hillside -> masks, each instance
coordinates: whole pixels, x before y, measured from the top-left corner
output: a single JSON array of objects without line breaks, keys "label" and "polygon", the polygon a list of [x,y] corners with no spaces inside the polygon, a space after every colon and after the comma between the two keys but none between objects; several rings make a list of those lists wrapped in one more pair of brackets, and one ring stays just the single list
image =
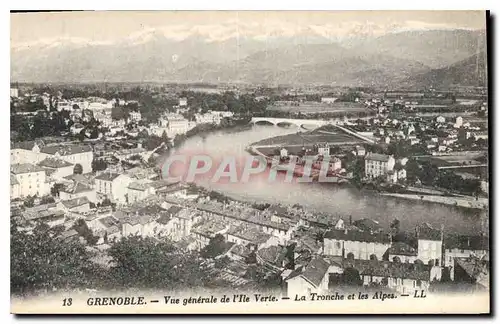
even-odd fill
[{"label": "hillside", "polygon": [[471,86],[487,86],[487,65],[485,52],[481,52],[481,53],[473,55],[464,60],[461,61],[444,68],[434,69],[424,73],[418,74],[407,79],[403,82],[405,86],[410,86],[419,88],[432,86],[442,88],[454,85]]}]

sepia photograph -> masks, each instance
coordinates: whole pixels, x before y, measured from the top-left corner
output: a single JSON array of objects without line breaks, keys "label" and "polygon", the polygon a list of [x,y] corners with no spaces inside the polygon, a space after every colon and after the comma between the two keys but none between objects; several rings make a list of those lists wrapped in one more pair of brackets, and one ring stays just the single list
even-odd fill
[{"label": "sepia photograph", "polygon": [[490,174],[488,54],[491,50],[490,11],[96,11],[10,12],[10,312],[16,314],[490,314]]}]

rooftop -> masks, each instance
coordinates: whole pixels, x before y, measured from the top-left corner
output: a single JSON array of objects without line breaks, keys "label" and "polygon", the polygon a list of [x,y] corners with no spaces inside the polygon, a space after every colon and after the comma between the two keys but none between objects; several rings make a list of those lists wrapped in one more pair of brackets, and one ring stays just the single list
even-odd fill
[{"label": "rooftop", "polygon": [[371,242],[384,244],[388,244],[392,241],[389,235],[384,233],[370,233],[365,231],[355,230],[338,230],[334,229],[329,231],[325,233],[324,238],[327,239],[333,239],[347,241],[367,242]]},{"label": "rooftop", "polygon": [[64,201],[61,201],[61,202],[66,208],[71,209],[76,207],[81,206],[90,202],[86,196],[82,197],[79,197],[77,198]]},{"label": "rooftop", "polygon": [[50,168],[61,168],[65,167],[72,166],[72,164],[66,161],[60,159],[49,157],[48,157],[37,164],[40,166]]},{"label": "rooftop", "polygon": [[368,153],[367,155],[366,153],[365,159],[368,160],[383,162],[388,162],[391,156],[377,153]]},{"label": "rooftop", "polygon": [[286,280],[288,280],[298,276],[300,276],[310,283],[316,287],[318,287],[326,274],[330,265],[327,261],[320,257],[316,256],[305,266],[300,267],[295,270],[290,274]]},{"label": "rooftop", "polygon": [[409,245],[403,242],[394,242],[388,250],[388,254],[395,255],[416,256],[418,255],[417,250],[415,249]]},{"label": "rooftop", "polygon": [[44,169],[36,165],[31,164],[27,163],[22,163],[24,164],[15,164],[11,165],[11,173],[16,174],[33,173],[40,172],[44,172]]},{"label": "rooftop", "polygon": [[256,226],[244,224],[237,227],[230,228],[227,233],[233,236],[244,239],[245,240],[257,244],[266,242],[272,236],[263,232]]},{"label": "rooftop", "polygon": [[72,184],[67,186],[66,188],[60,190],[63,192],[74,194],[90,191],[94,190],[89,186],[85,184],[78,181],[76,181]]},{"label": "rooftop", "polygon": [[430,281],[430,269],[429,265],[409,263],[398,263],[386,261],[368,260],[346,260],[344,262],[344,267],[352,267],[358,270],[361,275],[366,275],[390,278],[395,278],[410,279],[426,281]]},{"label": "rooftop", "polygon": [[58,153],[61,156],[71,155],[83,153],[88,152],[92,152],[92,148],[90,146],[86,145],[56,145],[52,146],[44,146],[41,150],[42,153],[51,154],[49,155],[54,155]]},{"label": "rooftop", "polygon": [[121,175],[119,173],[109,172],[104,172],[102,173],[96,177],[94,178],[97,180],[110,181],[112,181]]},{"label": "rooftop", "polygon": [[445,249],[450,249],[471,250],[489,250],[489,239],[487,236],[477,235],[470,235],[450,234],[445,237],[444,241]]}]

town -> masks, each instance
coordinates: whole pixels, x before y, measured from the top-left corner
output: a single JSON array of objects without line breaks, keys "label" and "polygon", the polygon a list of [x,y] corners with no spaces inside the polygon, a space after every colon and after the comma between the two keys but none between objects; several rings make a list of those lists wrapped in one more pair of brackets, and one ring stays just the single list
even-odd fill
[{"label": "town", "polygon": [[20,256],[12,266],[12,288],[15,293],[42,293],[57,289],[69,289],[146,288],[228,288],[251,292],[272,290],[289,297],[306,293],[319,295],[362,287],[368,290],[412,294],[416,290],[489,290],[489,227],[487,215],[478,220],[481,230],[473,235],[450,230],[443,224],[433,224],[423,221],[412,229],[401,228],[398,218],[386,227],[374,219],[336,212],[320,213],[298,204],[251,202],[233,198],[199,184],[182,182],[163,177],[161,166],[163,159],[190,139],[223,130],[257,127],[283,128],[291,131],[287,135],[266,138],[247,147],[247,151],[293,166],[294,172],[301,173],[308,155],[319,162],[327,156],[330,160],[329,174],[339,178],[338,184],[375,190],[381,199],[394,198],[487,212],[489,195],[488,144],[488,104],[486,90],[480,87],[460,87],[443,91],[435,89],[386,91],[360,88],[319,88],[210,87],[151,86],[95,88],[11,84],[11,161],[10,176],[12,253]]}]

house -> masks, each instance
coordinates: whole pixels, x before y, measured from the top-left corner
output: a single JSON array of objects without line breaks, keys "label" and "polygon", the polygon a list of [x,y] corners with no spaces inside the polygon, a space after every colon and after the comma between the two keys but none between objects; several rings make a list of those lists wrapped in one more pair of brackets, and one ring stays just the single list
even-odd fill
[{"label": "house", "polygon": [[74,165],[79,164],[83,167],[83,173],[88,173],[92,172],[93,151],[91,147],[87,145],[55,145],[53,146],[45,146],[40,149],[40,155],[44,158],[50,157],[64,160]]},{"label": "house", "polygon": [[490,274],[489,267],[490,265],[488,260],[482,259],[475,257],[471,257],[467,258],[456,258],[454,262],[455,264],[453,268],[454,270],[453,276],[455,281],[465,284],[470,284],[474,286],[477,290],[489,291],[490,287]]},{"label": "house", "polygon": [[356,155],[359,156],[365,156],[366,152],[365,148],[361,146],[357,145],[356,148]]},{"label": "house", "polygon": [[248,246],[253,250],[259,250],[259,249],[279,244],[278,238],[270,234],[265,233],[259,229],[259,227],[254,225],[248,224],[242,224],[241,226],[235,227],[230,228],[227,232],[227,241],[246,246]]},{"label": "house", "polygon": [[348,257],[365,260],[374,259],[381,260],[387,250],[391,245],[391,236],[384,233],[372,233],[353,229],[351,230],[346,229],[342,230],[334,229],[325,233],[323,241],[324,247],[323,251],[324,255]]},{"label": "house", "polygon": [[281,148],[280,151],[280,157],[283,158],[288,157],[288,150],[285,148]]},{"label": "house", "polygon": [[133,111],[129,112],[129,120],[134,122],[138,122],[141,121],[142,117],[140,111]]},{"label": "house", "polygon": [[329,156],[330,156],[330,147],[329,143],[322,143],[318,144],[318,154],[326,157]]},{"label": "house", "polygon": [[128,175],[124,174],[120,174],[112,172],[103,172],[95,178],[95,188],[98,193],[105,196],[113,202],[123,204],[127,203],[127,195],[128,191],[127,189],[128,185],[133,181]]},{"label": "house", "polygon": [[54,226],[62,225],[66,220],[64,211],[57,209],[57,205],[53,203],[47,204],[36,206],[31,208],[27,208],[23,213],[24,219],[29,222],[36,222],[40,221],[46,224],[51,227],[56,227]]},{"label": "house", "polygon": [[127,191],[128,203],[134,203],[143,200],[147,197],[155,194],[155,188],[151,185],[153,181],[148,179],[144,179],[138,181],[132,182],[128,184]]},{"label": "house", "polygon": [[395,165],[395,159],[391,156],[382,154],[374,153],[368,153],[365,157],[365,174],[367,178],[375,178],[386,175],[388,172],[393,170]]},{"label": "house", "polygon": [[332,104],[339,98],[331,97],[322,97],[321,99],[321,103]]},{"label": "house", "polygon": [[69,212],[81,213],[90,211],[90,202],[88,198],[86,197],[79,197],[73,199],[61,201],[57,204],[57,208],[64,211]]},{"label": "house", "polygon": [[352,224],[356,227],[363,231],[371,233],[377,233],[382,231],[382,227],[378,222],[371,219],[370,219],[365,218],[354,221]]},{"label": "house", "polygon": [[84,128],[86,127],[79,123],[74,123],[70,128],[70,132],[74,135],[80,134],[82,130],[86,129]]},{"label": "house", "polygon": [[173,220],[172,226],[171,239],[175,241],[178,241],[185,237],[189,236],[193,227],[198,221],[200,218],[198,214],[194,210],[173,205],[168,210],[167,208],[167,212]]},{"label": "house", "polygon": [[66,242],[73,241],[78,241],[79,239],[79,235],[77,231],[75,229],[71,228],[61,233],[57,238],[58,239],[59,239]]},{"label": "house", "polygon": [[[32,164],[26,163],[21,164],[15,164],[11,165],[10,169],[11,173],[11,192],[18,194],[18,197],[37,196],[42,196],[46,195],[50,193],[50,187],[47,180],[46,174],[44,169],[38,166]],[[17,183],[15,181],[12,187],[12,176],[16,179]]]},{"label": "house", "polygon": [[215,220],[209,220],[197,226],[192,228],[191,231],[192,235],[194,236],[198,243],[197,249],[200,250],[210,243],[210,239],[214,238],[218,234],[225,234],[228,230],[230,226],[227,223]]},{"label": "house", "polygon": [[67,185],[63,188],[59,190],[59,196],[61,200],[71,200],[76,198],[80,198],[87,197],[90,202],[95,203],[97,202],[97,197],[96,190],[90,186],[82,182],[78,181],[74,181],[74,182]]},{"label": "house", "polygon": [[281,273],[285,268],[287,261],[286,255],[287,249],[283,247],[279,246],[269,246],[271,247],[262,248],[256,252],[256,257],[257,263],[263,266],[268,270]]},{"label": "house", "polygon": [[444,266],[450,268],[450,276],[453,281],[454,271],[455,259],[460,258],[467,258],[476,257],[478,258],[489,257],[489,241],[487,236],[483,235],[468,235],[452,234],[446,236],[443,243],[444,249]]},{"label": "house", "polygon": [[439,116],[436,118],[436,122],[439,123],[445,123],[446,121],[445,117],[441,116]]},{"label": "house", "polygon": [[408,263],[413,263],[417,260],[418,256],[417,250],[409,245],[403,242],[394,242],[391,246],[387,251],[388,259],[393,262]]},{"label": "house", "polygon": [[364,286],[369,286],[378,285],[392,289],[401,294],[410,294],[417,290],[428,290],[431,280],[432,272],[431,267],[423,264],[415,263],[405,263],[371,260],[345,260],[344,264],[344,268],[354,268],[359,272],[360,278]]},{"label": "house", "polygon": [[291,272],[284,278],[286,289],[286,294],[288,297],[298,295],[305,295],[309,297],[311,293],[320,293],[328,291],[329,277],[329,271],[331,264],[322,257],[316,256],[305,266],[301,266]]},{"label": "house", "polygon": [[41,140],[36,140],[32,141],[17,142],[11,145],[10,156],[11,164],[21,164],[28,163],[35,164],[40,161],[40,155],[39,157],[40,149],[46,144]]},{"label": "house", "polygon": [[73,164],[61,159],[50,157],[48,157],[38,163],[38,165],[46,170],[46,174],[50,176],[55,179],[61,179],[72,174],[74,170],[74,164]]},{"label": "house", "polygon": [[182,107],[187,106],[187,98],[183,97],[182,97],[180,98],[179,99],[179,106]]},{"label": "house", "polygon": [[10,199],[13,200],[21,197],[21,188],[20,184],[15,175],[11,174],[10,177]]},{"label": "house", "polygon": [[418,259],[425,263],[426,265],[429,261],[433,261],[434,265],[438,266],[442,265],[443,252],[442,248],[443,242],[443,228],[440,230],[434,229],[428,222],[416,227],[416,234],[418,242]]}]

